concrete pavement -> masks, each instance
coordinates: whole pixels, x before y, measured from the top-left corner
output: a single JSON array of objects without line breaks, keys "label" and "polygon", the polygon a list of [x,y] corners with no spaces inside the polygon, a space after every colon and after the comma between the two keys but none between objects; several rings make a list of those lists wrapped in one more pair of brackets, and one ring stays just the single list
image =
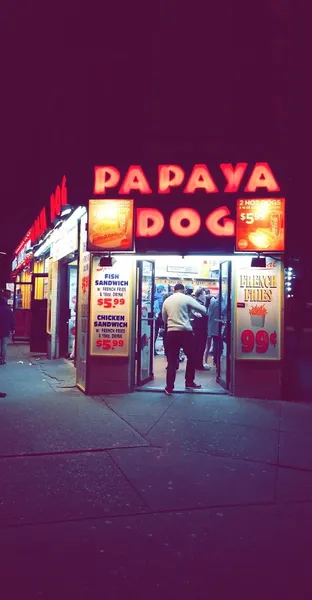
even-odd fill
[{"label": "concrete pavement", "polygon": [[28,598],[65,599],[169,598],[258,599],[310,598],[310,559],[312,536],[312,407],[306,404],[262,401],[189,393],[169,398],[159,393],[136,393],[124,396],[86,397],[74,387],[74,368],[64,361],[46,361],[42,357],[32,356],[21,346],[13,346],[7,366],[0,366],[0,389],[8,394],[0,403],[0,569],[3,600]]}]

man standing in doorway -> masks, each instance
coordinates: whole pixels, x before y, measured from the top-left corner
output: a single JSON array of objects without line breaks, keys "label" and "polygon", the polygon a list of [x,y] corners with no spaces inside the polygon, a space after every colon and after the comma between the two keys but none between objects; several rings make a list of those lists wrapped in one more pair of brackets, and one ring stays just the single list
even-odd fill
[{"label": "man standing in doorway", "polygon": [[174,390],[174,385],[176,374],[176,367],[181,346],[187,358],[185,377],[185,387],[191,389],[197,389],[202,386],[196,384],[194,380],[195,374],[195,362],[196,358],[194,350],[194,335],[190,321],[189,314],[189,309],[193,309],[205,315],[207,314],[206,308],[189,295],[184,294],[185,289],[182,283],[177,283],[174,287],[174,293],[164,301],[162,309],[162,315],[164,323],[167,328],[167,356],[168,362],[165,393],[170,396]]}]

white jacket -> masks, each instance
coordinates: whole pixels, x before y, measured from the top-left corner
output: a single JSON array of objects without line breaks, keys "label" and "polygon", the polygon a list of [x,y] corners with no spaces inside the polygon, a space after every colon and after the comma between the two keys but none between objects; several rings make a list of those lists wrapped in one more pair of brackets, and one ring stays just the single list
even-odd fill
[{"label": "white jacket", "polygon": [[175,292],[164,301],[162,309],[162,316],[168,331],[192,331],[189,315],[189,309],[192,308],[201,313],[206,315],[207,311],[205,307],[198,302],[192,297],[181,292]]}]

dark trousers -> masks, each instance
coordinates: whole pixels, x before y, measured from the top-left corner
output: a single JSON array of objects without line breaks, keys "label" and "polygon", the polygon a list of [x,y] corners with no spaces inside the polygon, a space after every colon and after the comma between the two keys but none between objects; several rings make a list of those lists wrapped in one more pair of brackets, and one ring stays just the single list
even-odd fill
[{"label": "dark trousers", "polygon": [[203,359],[206,346],[207,334],[206,329],[204,330],[199,330],[194,331],[195,339],[194,338],[195,352],[195,360],[196,368],[198,369],[203,367]]},{"label": "dark trousers", "polygon": [[167,345],[167,337],[168,333],[167,328],[166,326],[164,329],[163,339],[164,353],[167,359],[168,356]]},{"label": "dark trousers", "polygon": [[193,332],[189,331],[168,331],[166,345],[168,365],[167,370],[166,386],[168,390],[173,390],[176,374],[176,366],[179,359],[179,354],[180,348],[182,348],[187,358],[185,377],[186,384],[190,384],[194,382],[195,372],[194,338]]},{"label": "dark trousers", "polygon": [[213,342],[213,361],[216,366],[218,364],[218,360],[221,356],[223,351],[223,343],[222,339],[218,336],[212,336]]},{"label": "dark trousers", "polygon": [[159,330],[163,323],[162,318],[158,317],[157,317],[155,321],[155,337],[154,342],[155,344],[158,336]]}]

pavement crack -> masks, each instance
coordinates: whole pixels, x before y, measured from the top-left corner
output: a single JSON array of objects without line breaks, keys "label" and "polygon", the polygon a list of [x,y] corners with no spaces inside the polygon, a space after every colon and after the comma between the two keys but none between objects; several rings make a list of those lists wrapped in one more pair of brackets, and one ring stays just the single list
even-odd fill
[{"label": "pavement crack", "polygon": [[152,512],[152,510],[145,499],[140,493],[132,482],[124,472],[122,469],[114,459],[110,452],[108,451],[107,453],[111,460],[111,461],[114,465],[119,471],[127,482],[128,484],[135,493],[140,499],[143,503],[143,505],[147,508],[148,512]]},{"label": "pavement crack", "polygon": [[114,414],[122,421],[126,424],[137,434],[145,441],[148,446],[151,446],[151,443],[144,437],[148,434],[143,434],[138,430],[130,423],[128,422],[126,418],[122,416],[108,404],[104,397],[100,396],[99,396],[101,401],[106,407],[106,408]]},{"label": "pavement crack", "polygon": [[38,452],[15,454],[10,454],[0,455],[0,460],[11,459],[34,458],[39,457],[60,456],[73,455],[86,454],[103,453],[112,450],[132,449],[146,447],[141,445],[130,445],[128,446],[112,446],[101,448],[79,449],[58,451]]},{"label": "pavement crack", "polygon": [[168,410],[173,404],[175,402],[174,398],[170,404],[160,416],[155,422],[148,430],[145,435],[146,437],[151,431],[159,422],[164,416]]},{"label": "pavement crack", "polygon": [[43,525],[48,526],[61,525],[69,523],[79,523],[91,521],[100,521],[109,519],[116,520],[140,517],[138,518],[151,517],[155,517],[159,515],[174,515],[177,513],[196,513],[206,511],[239,509],[242,508],[264,508],[273,507],[281,504],[286,505],[303,505],[312,504],[312,502],[307,500],[301,500],[279,503],[267,501],[230,504],[219,504],[191,507],[181,507],[162,509],[144,510],[143,505],[141,510],[119,514],[108,512],[104,514],[95,516],[89,516],[71,517],[60,519],[43,520],[14,523],[0,523],[0,529],[16,529],[26,527],[38,527]]}]

